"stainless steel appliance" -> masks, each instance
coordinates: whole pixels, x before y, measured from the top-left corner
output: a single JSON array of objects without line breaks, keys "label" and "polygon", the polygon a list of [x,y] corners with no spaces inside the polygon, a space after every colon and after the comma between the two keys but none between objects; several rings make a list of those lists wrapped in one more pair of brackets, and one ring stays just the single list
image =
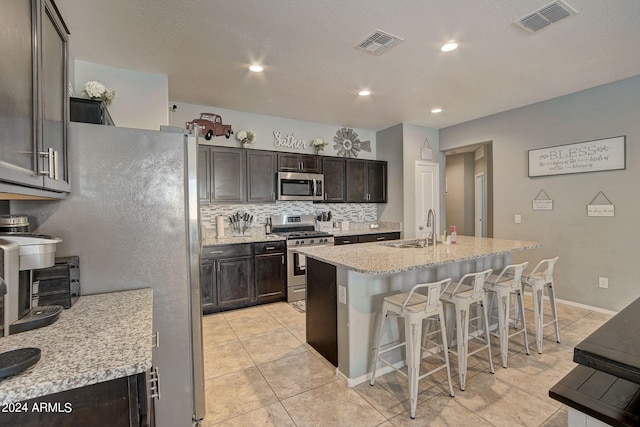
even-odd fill
[{"label": "stainless steel appliance", "polygon": [[277,175],[277,199],[289,201],[306,201],[323,200],[324,194],[324,174],[291,172],[279,172]]},{"label": "stainless steel appliance", "polygon": [[154,399],[156,427],[192,426],[205,416],[204,374],[202,342],[202,317],[199,269],[200,239],[197,173],[198,138],[194,135],[184,135],[184,129],[175,128],[156,131],[124,128],[71,122],[69,126],[69,173],[72,190],[65,201],[12,201],[12,210],[27,214],[38,227],[35,231],[65,237],[57,251],[57,257],[78,255],[82,261],[82,295],[143,288],[153,288],[153,319],[154,337],[149,337],[149,345],[153,345],[153,364],[159,374],[160,399]]},{"label": "stainless steel appliance", "polygon": [[294,249],[299,247],[323,245],[328,246],[333,246],[334,242],[334,236],[327,232],[315,231],[315,219],[314,215],[276,215],[270,217],[272,225],[272,232],[286,238],[287,254],[287,301],[290,302],[306,299],[306,260],[304,255],[294,252]]},{"label": "stainless steel appliance", "polygon": [[6,285],[7,291],[2,300],[2,336],[13,334],[49,325],[57,320],[62,310],[61,306],[56,305],[46,306],[39,305],[37,286],[33,287],[32,278],[33,270],[52,266],[55,262],[56,245],[63,240],[50,236],[21,233],[0,235],[0,241],[1,275]]},{"label": "stainless steel appliance", "polygon": [[29,221],[27,215],[0,215],[0,233],[14,233],[29,232],[30,230]]}]

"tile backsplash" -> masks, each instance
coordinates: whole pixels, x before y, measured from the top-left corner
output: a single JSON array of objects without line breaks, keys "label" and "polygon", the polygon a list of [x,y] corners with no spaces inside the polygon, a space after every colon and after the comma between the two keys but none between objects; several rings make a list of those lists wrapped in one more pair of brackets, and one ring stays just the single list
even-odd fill
[{"label": "tile backsplash", "polygon": [[216,227],[216,216],[222,216],[226,218],[237,211],[246,212],[254,216],[253,223],[254,227],[264,225],[268,216],[272,215],[285,214],[295,215],[302,214],[309,214],[316,215],[322,212],[332,211],[332,219],[336,221],[371,222],[377,221],[377,205],[372,203],[344,203],[334,204],[324,203],[320,204],[311,202],[299,201],[295,202],[287,201],[278,201],[274,203],[250,204],[222,205],[214,204],[203,204],[200,209],[201,215],[201,222],[203,226],[210,229]]}]

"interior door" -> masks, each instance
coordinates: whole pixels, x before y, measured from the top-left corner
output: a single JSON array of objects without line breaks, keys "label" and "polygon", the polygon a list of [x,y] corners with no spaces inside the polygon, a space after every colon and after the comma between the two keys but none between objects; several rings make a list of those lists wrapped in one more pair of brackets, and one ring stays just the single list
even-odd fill
[{"label": "interior door", "polygon": [[433,209],[435,216],[435,223],[433,229],[437,235],[441,235],[440,222],[440,214],[439,167],[439,163],[430,162],[416,161],[415,166],[415,189],[416,193],[415,200],[415,224],[414,237],[423,239],[427,237],[431,227],[427,227],[427,216],[429,209]]}]

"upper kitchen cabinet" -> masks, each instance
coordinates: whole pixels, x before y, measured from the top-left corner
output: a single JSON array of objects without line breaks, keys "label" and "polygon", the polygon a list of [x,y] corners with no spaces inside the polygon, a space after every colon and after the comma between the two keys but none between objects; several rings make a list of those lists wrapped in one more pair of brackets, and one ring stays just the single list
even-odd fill
[{"label": "upper kitchen cabinet", "polygon": [[314,155],[287,153],[278,153],[278,171],[287,172],[322,173],[322,157]]},{"label": "upper kitchen cabinet", "polygon": [[270,151],[252,150],[246,150],[247,178],[247,202],[271,202],[275,201],[275,190],[276,186],[275,182],[276,172],[276,154]]},{"label": "upper kitchen cabinet", "polygon": [[244,150],[221,147],[210,147],[211,153],[211,192],[210,201],[227,203],[232,202],[242,202],[246,200],[245,185],[245,174],[246,160]]},{"label": "upper kitchen cabinet", "polygon": [[333,203],[340,202],[345,202],[346,198],[345,189],[345,158],[329,157],[322,158],[324,177],[324,187],[325,191],[324,198],[324,202],[329,202]]},{"label": "upper kitchen cabinet", "polygon": [[11,193],[62,198],[70,189],[67,170],[68,106],[68,31],[54,3],[50,0],[5,0],[0,3],[0,54],[3,59],[0,68],[2,75],[0,87],[0,181],[10,184]]},{"label": "upper kitchen cabinet", "polygon": [[346,159],[346,180],[347,184],[346,195],[346,202],[364,203],[368,202],[375,203],[386,203],[387,171],[387,162],[352,159]]}]

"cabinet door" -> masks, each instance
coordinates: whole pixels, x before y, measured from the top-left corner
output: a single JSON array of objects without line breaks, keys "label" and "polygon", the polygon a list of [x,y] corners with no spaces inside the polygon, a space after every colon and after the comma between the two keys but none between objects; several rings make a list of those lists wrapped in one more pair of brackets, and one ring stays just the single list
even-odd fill
[{"label": "cabinet door", "polygon": [[211,147],[212,159],[212,173],[211,202],[241,202],[245,201],[245,157],[244,150],[231,148]]},{"label": "cabinet door", "polygon": [[345,187],[345,159],[335,158],[323,158],[323,164],[325,193],[324,202],[343,202],[346,200]]},{"label": "cabinet door", "polygon": [[299,155],[295,154],[283,153],[278,153],[278,171],[289,172],[295,172],[300,170],[300,160]]},{"label": "cabinet door", "polygon": [[275,153],[267,151],[247,150],[246,152],[247,160],[247,202],[270,202],[275,201],[275,190],[276,186],[275,182],[276,172],[276,157]]},{"label": "cabinet door", "polygon": [[203,312],[205,314],[217,308],[216,287],[216,273],[217,261],[213,259],[202,259],[200,269],[201,295]]},{"label": "cabinet door", "polygon": [[32,2],[23,0],[2,0],[0,4],[0,72],[0,84],[0,155],[0,180],[36,187],[42,186],[42,178],[36,174],[36,132],[34,112],[38,103],[33,88],[37,87],[36,74],[34,69],[36,62],[34,31]]},{"label": "cabinet door", "polygon": [[274,254],[256,255],[255,260],[255,275],[257,299],[260,303],[273,300],[274,301],[285,299],[286,281],[286,274],[285,253],[276,253]]},{"label": "cabinet door", "polygon": [[366,161],[362,160],[347,159],[346,162],[346,201],[360,203],[367,202],[367,183],[366,174],[367,170]]},{"label": "cabinet door", "polygon": [[386,203],[387,171],[387,163],[378,161],[367,161],[367,201],[375,203]]},{"label": "cabinet door", "polygon": [[254,286],[254,269],[253,256],[246,256],[244,257],[222,259],[218,259],[217,285],[217,290],[219,305],[220,308],[235,306],[249,305],[255,299]]},{"label": "cabinet door", "polygon": [[41,104],[42,130],[40,150],[49,154],[41,158],[40,170],[44,172],[44,187],[50,189],[58,191],[70,191],[66,159],[67,153],[68,94],[68,53],[68,41],[65,30],[55,8],[49,0],[44,0],[41,10],[41,27],[40,31],[41,57],[39,73],[41,77],[40,91],[41,95]]},{"label": "cabinet door", "polygon": [[322,166],[322,157],[314,155],[300,155],[300,163],[301,167],[300,171],[308,173],[323,173]]},{"label": "cabinet door", "polygon": [[211,194],[211,156],[210,147],[202,145],[200,145],[198,151],[197,179],[198,183],[198,195],[201,202],[208,202],[212,200],[210,198]]}]

